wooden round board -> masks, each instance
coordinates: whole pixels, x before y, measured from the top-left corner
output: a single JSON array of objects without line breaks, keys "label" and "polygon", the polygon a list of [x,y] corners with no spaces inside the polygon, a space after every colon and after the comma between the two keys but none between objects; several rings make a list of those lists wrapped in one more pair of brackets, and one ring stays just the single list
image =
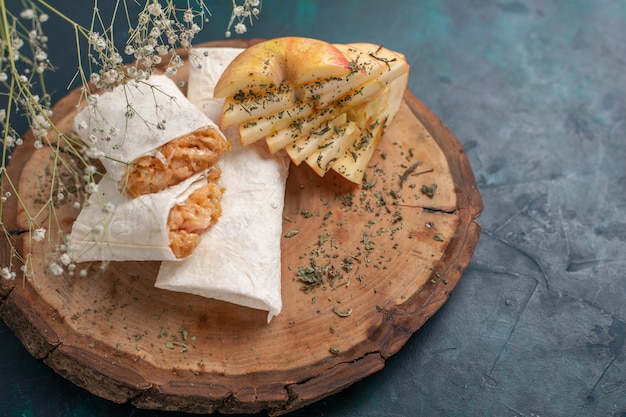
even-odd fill
[{"label": "wooden round board", "polygon": [[[282,312],[267,325],[267,313],[193,295],[166,291],[154,287],[159,262],[113,262],[104,268],[92,268],[89,276],[51,274],[47,265],[47,245],[30,240],[25,212],[9,202],[4,207],[3,218],[19,250],[30,251],[31,276],[2,282],[0,292],[2,318],[32,354],[67,379],[98,396],[120,403],[131,402],[140,408],[197,412],[252,413],[264,410],[276,416],[324,398],[377,371],[445,302],[470,260],[481,230],[475,221],[483,207],[468,160],[459,142],[428,108],[407,92],[398,115],[388,128],[372,160],[362,185],[356,186],[331,173],[320,179],[305,165],[290,167],[285,200],[282,248]],[[51,147],[34,149],[32,135],[26,134],[24,144],[16,149],[9,167],[10,178],[19,180],[19,190],[30,213],[41,212],[41,195],[50,189]],[[62,130],[70,131],[80,92],[73,91],[55,106],[53,118]],[[56,207],[56,223],[50,222],[49,236],[56,236],[53,224],[68,232],[78,211],[70,203]],[[324,276],[323,284],[310,287],[297,278],[298,267],[317,266]],[[10,251],[7,239],[1,239],[1,266],[8,265]],[[252,41],[210,43],[214,46],[246,46]],[[187,75],[185,66],[176,76],[183,81]],[[37,220],[46,224],[46,209]]]}]

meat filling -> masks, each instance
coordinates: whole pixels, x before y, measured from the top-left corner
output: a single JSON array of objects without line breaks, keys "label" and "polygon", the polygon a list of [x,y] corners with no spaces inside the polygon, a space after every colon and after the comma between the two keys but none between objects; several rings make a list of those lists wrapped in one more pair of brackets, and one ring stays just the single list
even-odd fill
[{"label": "meat filling", "polygon": [[202,232],[209,228],[218,220],[221,215],[221,201],[223,190],[218,186],[217,182],[221,173],[218,169],[212,169],[206,183],[200,188],[194,191],[184,202],[173,207],[170,211],[168,218],[168,223],[170,247],[172,251],[177,258],[183,258],[189,256],[194,250],[200,241]]},{"label": "meat filling", "polygon": [[141,195],[158,192],[164,189],[177,184],[195,174],[214,165],[224,153],[230,150],[231,144],[221,134],[217,133],[214,128],[206,126],[179,137],[163,145],[155,150],[154,155],[147,155],[139,157],[129,165],[123,186],[120,184],[121,192],[130,197],[134,198]]}]

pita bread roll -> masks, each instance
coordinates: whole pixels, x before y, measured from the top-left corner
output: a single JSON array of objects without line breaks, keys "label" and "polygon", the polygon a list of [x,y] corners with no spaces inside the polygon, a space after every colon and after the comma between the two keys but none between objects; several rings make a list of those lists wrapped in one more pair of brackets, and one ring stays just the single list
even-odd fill
[{"label": "pita bread roll", "polygon": [[[202,105],[211,102],[214,98],[213,94],[215,85],[223,72],[233,59],[245,49],[240,48],[192,48],[189,53],[190,71],[188,81],[189,86],[195,86],[192,88],[188,88],[187,97],[189,101],[197,105]],[[217,118],[212,118],[212,120],[219,120],[219,113]],[[221,106],[219,110],[221,113]]]},{"label": "pita bread roll", "polygon": [[162,190],[214,165],[224,152],[230,150],[230,144],[213,121],[205,115],[185,97],[174,81],[163,75],[154,75],[144,82],[129,82],[99,96],[76,115],[74,128],[86,145],[96,150],[108,176],[119,182],[118,187],[126,194],[132,197]]},{"label": "pita bread roll", "polygon": [[268,322],[282,309],[281,292],[281,241],[285,186],[289,163],[286,155],[272,156],[260,143],[243,148],[234,143],[233,149],[220,160],[222,174],[220,185],[225,188],[221,203],[223,212],[219,221],[204,233],[193,254],[182,262],[162,262],[155,285],[163,289],[194,294],[268,311]]},{"label": "pita bread roll", "polygon": [[70,246],[72,259],[77,262],[96,261],[120,261],[175,260],[189,255],[199,242],[201,232],[215,223],[221,214],[220,198],[221,190],[216,182],[219,170],[201,172],[176,185],[157,193],[147,194],[133,199],[120,193],[116,181],[105,176],[98,185],[98,191],[92,194],[73,225],[70,237]]},{"label": "pita bread roll", "polygon": [[[262,142],[242,147],[237,140],[232,140],[233,149],[221,158],[219,163],[222,173],[219,184],[225,189],[222,199],[223,214],[219,221],[202,235],[202,239],[192,256],[180,262],[162,262],[157,278],[156,287],[169,290],[190,293],[233,303],[252,308],[268,311],[268,322],[282,310],[281,285],[281,239],[285,189],[289,166],[289,159],[283,151],[272,156]],[[222,48],[202,48],[207,51],[206,65],[190,68],[189,91],[204,89],[220,76],[213,72],[222,71],[221,66],[217,68],[210,66],[214,59],[221,63]],[[221,104],[215,105],[216,100],[209,100],[205,97],[202,102],[193,103],[207,110],[220,108]]]}]

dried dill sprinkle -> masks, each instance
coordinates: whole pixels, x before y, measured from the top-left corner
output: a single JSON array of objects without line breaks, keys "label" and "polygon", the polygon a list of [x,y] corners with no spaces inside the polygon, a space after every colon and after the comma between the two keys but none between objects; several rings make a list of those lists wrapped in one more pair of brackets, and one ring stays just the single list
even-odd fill
[{"label": "dried dill sprinkle", "polygon": [[329,352],[333,354],[338,355],[340,352],[340,350],[334,347],[330,347],[332,348],[329,348]]},{"label": "dried dill sprinkle", "polygon": [[437,184],[431,184],[430,186],[424,185],[422,185],[421,190],[421,192],[425,195],[430,198],[433,198],[437,189]]},{"label": "dried dill sprinkle", "polygon": [[437,241],[442,242],[444,241],[443,235],[440,233],[438,233],[433,236],[433,239]]},{"label": "dried dill sprinkle", "polygon": [[298,279],[308,284],[314,285],[318,285],[322,283],[323,279],[322,272],[313,259],[312,258],[309,266],[302,266],[297,268],[296,275]]},{"label": "dried dill sprinkle", "polygon": [[362,186],[363,191],[364,190],[368,190],[372,189],[377,182],[377,179],[375,179],[373,180],[368,182],[364,182]]},{"label": "dried dill sprinkle", "polygon": [[350,309],[344,312],[340,311],[334,306],[333,306],[332,310],[337,316],[342,317],[347,317],[351,315],[352,311],[352,309]]},{"label": "dried dill sprinkle", "polygon": [[404,182],[408,180],[409,176],[423,163],[419,161],[413,164],[406,169],[399,179],[399,185],[401,189],[402,187]]},{"label": "dried dill sprinkle", "polygon": [[298,234],[300,232],[297,230],[292,230],[285,233],[284,237],[286,238],[290,238]]},{"label": "dried dill sprinkle", "polygon": [[305,218],[310,218],[314,216],[313,212],[312,214],[308,209],[304,209],[299,213]]}]

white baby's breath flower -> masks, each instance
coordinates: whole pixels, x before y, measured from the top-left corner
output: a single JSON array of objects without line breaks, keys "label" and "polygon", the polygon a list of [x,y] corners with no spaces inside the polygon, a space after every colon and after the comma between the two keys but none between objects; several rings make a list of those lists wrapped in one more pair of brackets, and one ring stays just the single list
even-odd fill
[{"label": "white baby's breath flower", "polygon": [[244,23],[240,22],[234,26],[234,31],[238,34],[242,34],[246,33],[247,29],[246,25]]},{"label": "white baby's breath flower", "polygon": [[99,98],[99,96],[97,93],[93,93],[89,95],[87,99],[89,105],[92,106],[96,106]]},{"label": "white baby's breath flower", "polygon": [[46,52],[40,49],[35,52],[34,58],[39,61],[43,61],[47,59],[48,57]]},{"label": "white baby's breath flower", "polygon": [[24,19],[30,20],[31,18],[32,20],[35,15],[35,13],[33,9],[29,8],[27,8],[20,12],[20,17]]},{"label": "white baby's breath flower", "polygon": [[106,202],[102,207],[102,212],[106,214],[109,214],[115,211],[115,205],[111,202]]},{"label": "white baby's breath flower", "polygon": [[170,49],[165,45],[158,45],[155,49],[158,54],[160,55],[164,55],[168,53],[169,53]]},{"label": "white baby's breath flower", "polygon": [[63,274],[64,270],[63,267],[55,262],[54,262],[49,265],[50,271],[51,271],[53,275],[58,276],[62,274]]},{"label": "white baby's breath flower", "polygon": [[0,82],[4,82],[7,81],[8,77],[7,73],[5,72],[1,72],[0,75]]},{"label": "white baby's breath flower", "polygon": [[186,23],[190,23],[193,22],[194,16],[193,10],[192,9],[188,9],[184,12],[183,19]]},{"label": "white baby's breath flower", "polygon": [[43,13],[39,15],[39,21],[42,23],[48,22],[49,16],[50,15]]},{"label": "white baby's breath flower", "polygon": [[250,7],[258,7],[260,4],[260,0],[249,0],[248,3]]},{"label": "white baby's breath flower", "polygon": [[93,175],[97,172],[97,168],[91,164],[84,169],[84,172],[88,175]]},{"label": "white baby's breath flower", "polygon": [[103,52],[106,47],[106,41],[99,33],[93,32],[90,34],[90,38],[89,41],[94,50],[98,52]]},{"label": "white baby's breath flower", "polygon": [[243,16],[245,12],[245,10],[243,6],[237,6],[233,9],[233,13],[236,15],[234,16]]},{"label": "white baby's breath flower", "polygon": [[91,194],[96,193],[98,190],[98,184],[91,182],[90,182],[86,184],[84,188],[86,193]]},{"label": "white baby's breath flower", "polygon": [[8,267],[4,267],[0,269],[0,277],[5,280],[14,280],[16,276],[15,272],[12,272]]},{"label": "white baby's breath flower", "polygon": [[153,27],[150,32],[149,36],[153,38],[158,38],[161,36],[161,32],[162,33],[160,29],[156,27]]},{"label": "white baby's breath flower", "polygon": [[34,230],[33,229],[32,238],[35,241],[42,241],[45,237],[46,233],[46,229],[44,228],[38,228]]},{"label": "white baby's breath flower", "polygon": [[158,16],[162,14],[162,8],[160,4],[158,3],[153,3],[148,6],[148,11],[151,15],[156,16]]},{"label": "white baby's breath flower", "polygon": [[105,156],[104,152],[101,151],[101,150],[94,147],[91,147],[87,149],[85,153],[88,158],[93,159],[100,159]]},{"label": "white baby's breath flower", "polygon": [[60,261],[62,265],[66,266],[70,264],[73,261],[68,253],[64,253],[59,257],[59,261]]}]

